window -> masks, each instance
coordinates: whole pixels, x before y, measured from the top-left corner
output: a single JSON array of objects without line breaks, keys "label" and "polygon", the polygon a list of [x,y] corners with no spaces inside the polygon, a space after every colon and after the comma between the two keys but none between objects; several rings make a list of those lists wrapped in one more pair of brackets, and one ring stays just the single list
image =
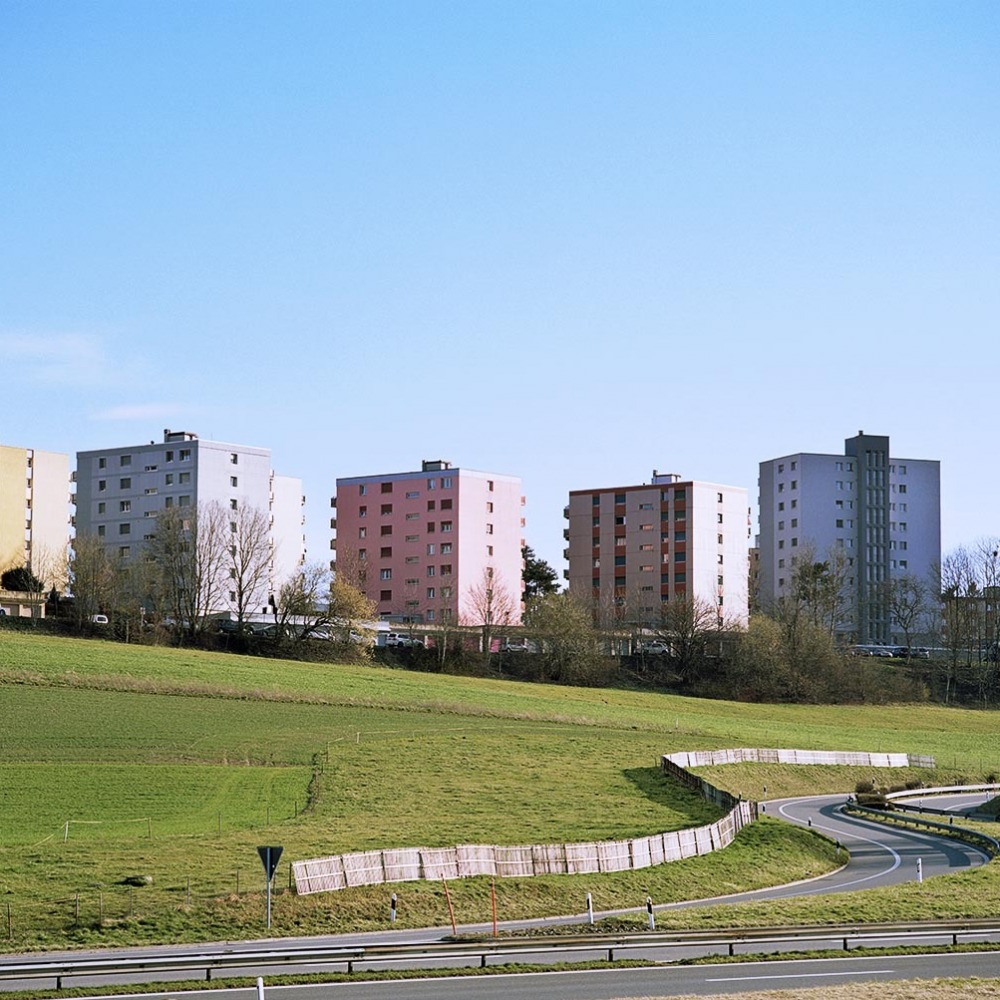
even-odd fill
[{"label": "window", "polygon": [[427,599],[434,599],[436,596],[436,592],[434,587],[428,587],[426,590],[426,595]]},{"label": "window", "polygon": [[383,589],[384,590],[380,590],[380,602],[392,602],[392,591]]},{"label": "window", "polygon": [[779,493],[784,492],[784,484],[783,482],[779,482],[778,487],[778,491]]},{"label": "window", "polygon": [[[441,543],[440,550],[441,554],[451,554],[452,550],[452,543],[448,542],[449,543]],[[492,555],[492,552],[487,553]]]},{"label": "window", "polygon": [[380,536],[391,536],[393,532],[393,527],[390,523],[390,525],[384,525],[380,526]]},{"label": "window", "polygon": [[168,496],[165,500],[165,508],[172,508],[174,505],[174,498]]},{"label": "window", "polygon": [[179,449],[179,460],[183,462],[184,461],[190,461],[191,457],[191,449]]},{"label": "window", "polygon": [[407,556],[405,559],[405,563],[410,565],[415,564],[419,564],[419,556]]},{"label": "window", "polygon": [[675,552],[674,557],[674,563],[686,562],[686,552]]},{"label": "window", "polygon": [[778,568],[784,568],[785,566],[785,560],[782,558],[778,560]]},{"label": "window", "polygon": [[778,530],[780,531],[784,530],[785,526],[785,522],[781,519],[778,523]]},{"label": "window", "polygon": [[492,523],[486,523],[486,533],[489,535],[493,535],[494,527]]},{"label": "window", "polygon": [[367,505],[361,505],[358,510],[358,514],[359,518],[367,517]]},{"label": "window", "polygon": [[119,484],[119,489],[124,490],[131,489],[132,484],[131,477],[125,477],[120,479]]},{"label": "window", "polygon": [[98,514],[106,514],[106,502],[98,502]]},{"label": "window", "polygon": [[452,531],[452,521],[443,521],[440,525],[440,529],[442,533],[447,533]]},{"label": "window", "polygon": [[132,460],[132,455],[121,455],[119,460],[120,464],[120,467],[127,467],[131,466]]},{"label": "window", "polygon": [[792,509],[796,509],[797,507],[798,501],[797,499],[793,499],[790,504],[790,508]]},{"label": "window", "polygon": [[452,588],[449,586],[445,586],[441,588],[441,596],[442,600],[446,600],[452,598]]},{"label": "window", "polygon": [[437,481],[433,478],[427,480],[427,489],[432,490],[436,489]]},{"label": "window", "polygon": [[174,453],[171,449],[165,452],[165,461],[170,462],[174,461]]},{"label": "window", "polygon": [[419,512],[412,512],[405,515],[405,521],[412,521],[419,520]]},{"label": "window", "polygon": [[389,482],[382,482],[380,485],[380,492],[383,494],[387,494],[392,493],[393,489],[393,484],[390,480]]},{"label": "window", "polygon": [[98,469],[105,469],[107,465],[107,461],[105,457],[98,457]]},{"label": "window", "polygon": [[380,558],[392,558],[392,546],[384,546],[380,548]]},{"label": "window", "polygon": [[178,484],[189,484],[191,480],[191,472],[181,472],[178,476]]},{"label": "window", "polygon": [[165,485],[170,486],[168,485],[173,485],[174,481],[174,474],[168,472],[165,476]]},{"label": "window", "polygon": [[778,542],[778,548],[783,550],[784,546],[784,539],[779,539]]},{"label": "window", "polygon": [[900,484],[898,488],[898,492],[901,494],[905,494],[907,492],[907,488],[906,484]]},{"label": "window", "polygon": [[792,480],[790,486],[791,484],[791,489],[793,490],[797,489],[797,480]]},{"label": "window", "polygon": [[236,465],[238,464],[238,453],[230,453],[230,460],[231,464]]},{"label": "window", "polygon": [[419,541],[419,535],[414,534],[412,535],[406,535],[404,540],[408,543],[415,543]]},{"label": "window", "polygon": [[653,550],[653,544],[649,543],[639,545],[639,550],[644,552]]},{"label": "window", "polygon": [[452,477],[443,477],[441,481],[441,485],[443,489],[448,489],[452,488],[453,482]]},{"label": "window", "polygon": [[380,580],[387,581],[392,579],[392,568],[384,568],[380,570]]},{"label": "window", "polygon": [[616,555],[614,558],[614,566],[624,566],[626,563],[626,559],[625,555]]},{"label": "window", "polygon": [[238,488],[238,477],[234,476],[231,476],[230,479],[231,488]]},{"label": "window", "polygon": [[838,528],[843,528],[844,526],[844,520],[842,519],[836,519],[835,523],[835,527]]},{"label": "window", "polygon": [[784,464],[779,464],[778,467],[778,472],[783,474],[784,470]]},{"label": "window", "polygon": [[367,484],[359,484],[359,495],[363,496],[367,494]]},{"label": "window", "polygon": [[721,554],[719,554],[717,560],[718,565],[723,565],[724,561],[724,556]]},{"label": "window", "polygon": [[435,555],[435,544],[433,543],[428,544],[426,549],[427,555]]},{"label": "window", "polygon": [[721,534],[717,534],[717,544],[721,545],[724,544],[724,536]]},{"label": "window", "polygon": [[358,538],[363,539],[367,537],[367,529],[364,525],[358,528]]},{"label": "window", "polygon": [[494,491],[494,481],[492,480],[488,480],[487,482],[489,491]]},{"label": "window", "polygon": [[720,512],[717,516],[717,523],[722,524],[723,522],[724,515]]},{"label": "window", "polygon": [[131,511],[131,500],[122,500],[119,504],[119,512],[127,512]]},{"label": "window", "polygon": [[451,510],[453,507],[453,501],[450,497],[445,499],[442,499],[440,507],[441,510]]},{"label": "window", "polygon": [[[230,522],[230,530],[232,534],[236,534],[238,526],[236,522]],[[185,526],[190,522],[184,521]]]},{"label": "window", "polygon": [[442,564],[440,568],[441,575],[443,576],[452,575],[452,564]]},{"label": "window", "polygon": [[365,562],[367,558],[367,548],[360,548],[358,551],[358,555],[359,561]]},{"label": "window", "polygon": [[784,502],[779,502],[778,505],[778,511],[780,512],[784,511],[785,507]]},{"label": "window", "polygon": [[674,573],[674,584],[682,583],[686,583],[686,572],[681,571]]},{"label": "window", "polygon": [[238,501],[235,497],[230,500],[230,509],[234,511],[238,509]]},{"label": "window", "polygon": [[614,502],[616,505],[625,503],[625,493],[619,493],[614,495]]},{"label": "window", "polygon": [[118,552],[119,558],[125,559],[129,558],[130,554],[130,546],[119,546]]},{"label": "window", "polygon": [[719,492],[717,494],[717,502],[722,504],[723,500],[723,493]]},{"label": "window", "polygon": [[97,531],[98,537],[104,537],[106,532],[106,526],[102,524],[98,526]]},{"label": "window", "polygon": [[119,535],[129,535],[131,532],[131,527],[130,523],[126,522],[118,525],[118,531]]},{"label": "window", "polygon": [[434,533],[436,525],[434,521],[429,521],[426,526],[426,533]]},{"label": "window", "polygon": [[796,536],[791,539],[791,543],[792,547],[797,547],[798,541]]},{"label": "window", "polygon": [[674,535],[674,542],[686,542],[686,531],[682,530],[675,530]]},{"label": "window", "polygon": [[653,503],[641,503],[639,506],[639,510],[653,510]]},{"label": "window", "polygon": [[434,511],[436,508],[436,500],[427,500],[427,511]]},{"label": "window", "polygon": [[796,518],[792,518],[791,521],[791,526],[793,529],[798,527],[798,519]]},{"label": "window", "polygon": [[98,492],[102,492],[106,491],[107,487],[107,480],[98,480]]},{"label": "window", "polygon": [[419,498],[420,494],[419,491],[407,491],[405,494],[406,499],[414,499]]},{"label": "window", "polygon": [[391,503],[385,503],[381,505],[380,514],[383,516],[391,515],[393,511],[393,507]]},{"label": "window", "polygon": [[426,568],[426,576],[430,578],[436,576],[436,566],[431,565]]}]

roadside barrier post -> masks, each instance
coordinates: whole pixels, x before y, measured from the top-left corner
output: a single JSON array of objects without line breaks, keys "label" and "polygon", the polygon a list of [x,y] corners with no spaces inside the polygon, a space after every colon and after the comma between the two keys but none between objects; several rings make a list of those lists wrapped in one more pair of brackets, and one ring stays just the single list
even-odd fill
[{"label": "roadside barrier post", "polygon": [[917,882],[921,884],[923,880],[922,869],[922,859],[918,857],[916,864]]},{"label": "roadside barrier post", "polygon": [[592,897],[591,891],[586,893],[586,906],[589,924],[594,925],[594,917]]},{"label": "roadside barrier post", "polygon": [[258,977],[256,982],[257,996],[257,1000],[265,1000],[263,977]]},{"label": "roadside barrier post", "polygon": [[655,930],[655,918],[652,900],[650,896],[647,896],[646,901],[646,908],[648,916],[649,927],[650,931]]},{"label": "roadside barrier post", "polygon": [[397,893],[392,893],[390,899],[390,923],[395,923],[396,919],[397,899]]}]

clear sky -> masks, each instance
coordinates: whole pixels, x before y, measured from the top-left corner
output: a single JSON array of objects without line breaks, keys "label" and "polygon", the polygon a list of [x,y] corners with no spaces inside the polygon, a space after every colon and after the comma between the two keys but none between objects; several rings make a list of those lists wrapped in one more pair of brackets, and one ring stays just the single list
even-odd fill
[{"label": "clear sky", "polygon": [[944,549],[1000,532],[1000,344],[1000,5],[991,2],[484,2],[209,2],[0,0],[0,443],[65,452],[159,440],[165,427],[272,450],[275,471],[305,479],[310,557],[326,560],[335,477],[412,470],[425,458],[523,477],[529,544],[562,571],[562,511],[569,490],[646,482],[653,470],[746,487],[755,503],[758,462],[797,451],[836,452],[858,430],[890,436],[894,456],[941,459]]}]

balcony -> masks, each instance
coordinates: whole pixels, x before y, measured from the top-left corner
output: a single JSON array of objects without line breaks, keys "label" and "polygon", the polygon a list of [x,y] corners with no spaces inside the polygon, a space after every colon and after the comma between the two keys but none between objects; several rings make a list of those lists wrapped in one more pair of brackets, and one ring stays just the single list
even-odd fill
[{"label": "balcony", "polygon": [[337,519],[335,518],[331,518],[330,521],[330,528],[334,531],[337,527]]},{"label": "balcony", "polygon": [[563,517],[568,520],[570,516],[570,509],[567,504],[563,509]]},{"label": "balcony", "polygon": [[337,497],[335,496],[331,498],[330,503],[331,508],[336,508],[337,506]]},{"label": "balcony", "polygon": [[569,530],[568,528],[564,528],[562,533],[565,541],[569,541]]},{"label": "balcony", "polygon": [[569,561],[570,557],[570,550],[568,547],[563,549],[563,556],[564,560]]}]

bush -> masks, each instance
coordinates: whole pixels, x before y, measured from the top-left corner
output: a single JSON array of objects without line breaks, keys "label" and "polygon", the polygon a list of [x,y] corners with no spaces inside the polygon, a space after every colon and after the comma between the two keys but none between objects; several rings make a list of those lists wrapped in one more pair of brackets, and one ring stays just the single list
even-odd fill
[{"label": "bush", "polygon": [[861,780],[856,783],[855,787],[855,791],[858,795],[869,794],[873,793],[875,790],[875,785],[873,780]]}]

